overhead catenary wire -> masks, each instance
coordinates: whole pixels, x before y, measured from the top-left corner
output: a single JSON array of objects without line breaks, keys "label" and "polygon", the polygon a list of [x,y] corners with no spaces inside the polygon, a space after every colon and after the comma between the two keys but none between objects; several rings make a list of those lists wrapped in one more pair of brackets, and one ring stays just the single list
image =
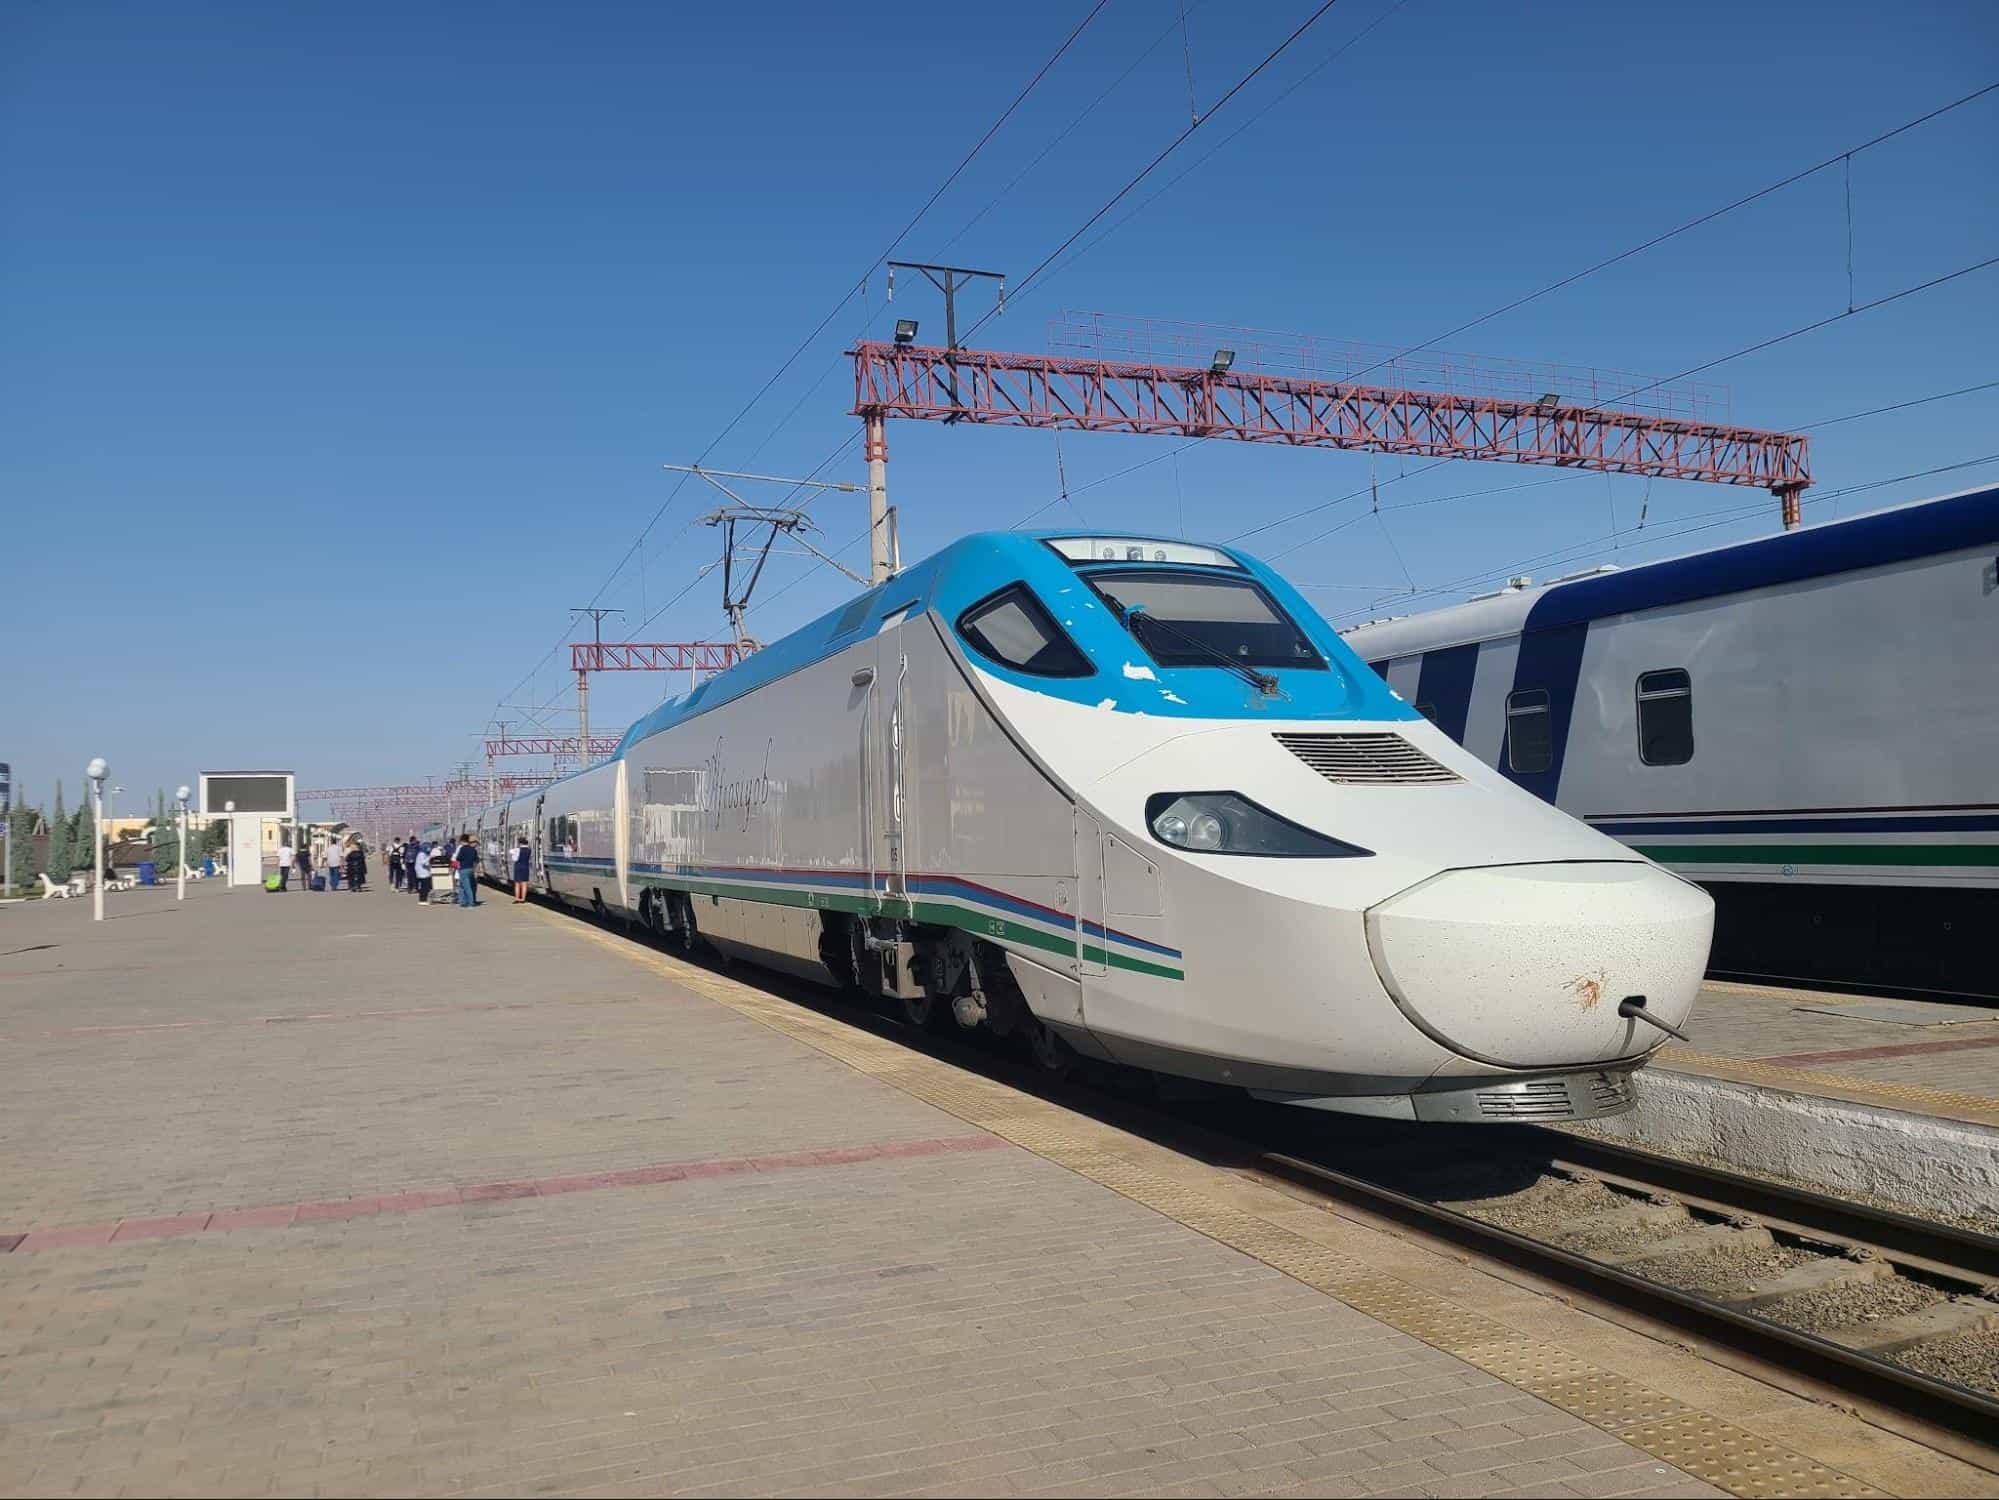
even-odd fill
[{"label": "overhead catenary wire", "polygon": [[[1754,354],[1859,315],[1949,283],[1999,263],[1999,256],[1993,256],[1859,305],[1790,329],[1626,392],[1627,397],[1712,369],[1722,364]],[[1238,532],[1224,540],[1232,542],[1323,512],[1370,493],[1367,486]],[[1437,459],[1386,482],[1391,484],[1427,473],[1455,460]],[[1284,549],[1273,556],[1281,557],[1327,535],[1328,531]]]},{"label": "overhead catenary wire", "polygon": [[[1515,576],[1525,568],[1578,561],[1613,540],[1609,535],[1559,547],[1417,590],[1408,596],[1385,593],[1366,606],[1347,612],[1356,615],[1398,597],[1408,600],[1428,598]],[[1910,480],[1931,477],[1999,461],[1999,452],[1861,483],[1809,495],[1804,503],[1809,506],[1833,503],[1842,498]],[[1759,502],[1700,512],[1678,518],[1669,529],[1653,531],[1648,541],[1661,542],[1723,526],[1761,512],[1765,507]],[[1643,521],[1618,535],[1632,538],[1647,530]],[[1300,587],[1323,588],[1331,585],[1301,583]]]},{"label": "overhead catenary wire", "polygon": [[[1231,85],[1206,112],[1197,117],[1109,197],[1068,236],[1014,284],[1013,295],[1016,299],[1027,291],[1066,250],[1115,207],[1281,57],[1331,11],[1340,0],[1321,0],[1320,4],[1283,39]],[[980,316],[961,337],[968,338],[997,314],[996,308]]]},{"label": "overhead catenary wire", "polygon": [[1999,82],[1993,82],[1797,171],[1688,220],[1653,237],[1560,278],[1420,342],[1406,347],[1355,373],[1354,379],[1413,353],[1420,352],[1545,297],[1778,192],[1816,174],[1978,100],[1999,89]]},{"label": "overhead catenary wire", "polygon": [[[893,253],[977,157],[1108,4],[1110,0],[1099,0],[1093,5],[940,184],[832,306],[694,460],[699,465],[729,435],[839,315],[869,278]],[[645,536],[683,488],[689,476],[682,476],[642,531],[634,547],[642,545]],[[610,585],[629,560],[629,552],[592,598],[593,602]]]},{"label": "overhead catenary wire", "polygon": [[[1237,97],[1242,91],[1303,37],[1337,4],[1338,0],[1323,1],[1281,41],[1232,84],[1208,111],[1199,115],[1067,237],[1015,284],[1013,295],[1016,299],[1030,285],[1045,274],[1050,266],[1079,238],[1166,160],[1198,130]],[[960,338],[968,338],[998,314],[995,308],[976,319]],[[815,475],[833,457],[853,444],[851,438],[812,471]],[[785,592],[806,575],[802,574],[777,592]],[[1066,497],[1058,495],[1052,504],[1060,504]],[[1137,467],[1162,460],[1146,460]],[[816,571],[816,567],[805,570],[807,574]],[[1407,0],[1398,0],[1397,8]]]},{"label": "overhead catenary wire", "polygon": [[[818,323],[700,453],[695,462],[700,463],[735,429],[852,299],[856,293],[971,164],[1110,2],[1098,0],[1073,28],[910,219]],[[589,599],[593,606],[644,545],[653,528],[680,493],[691,476],[682,475],[657,508],[623,557]],[[566,628],[513,691],[528,682],[560,651],[569,634]],[[664,612],[664,608],[648,615],[648,622]],[[511,691],[495,702],[502,703],[514,695]]]}]

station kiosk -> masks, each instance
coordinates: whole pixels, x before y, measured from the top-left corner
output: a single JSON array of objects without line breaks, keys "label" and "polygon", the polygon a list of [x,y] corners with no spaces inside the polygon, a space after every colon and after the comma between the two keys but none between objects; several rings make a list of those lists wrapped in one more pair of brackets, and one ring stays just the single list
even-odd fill
[{"label": "station kiosk", "polygon": [[231,886],[257,886],[262,884],[266,825],[295,821],[295,774],[272,771],[222,771],[200,773],[199,813],[205,821],[224,820],[229,824],[229,879]]}]

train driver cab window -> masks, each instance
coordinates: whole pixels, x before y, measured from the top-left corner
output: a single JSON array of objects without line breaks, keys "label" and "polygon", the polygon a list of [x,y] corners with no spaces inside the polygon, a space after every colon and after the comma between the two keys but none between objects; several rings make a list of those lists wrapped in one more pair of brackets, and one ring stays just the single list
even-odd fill
[{"label": "train driver cab window", "polygon": [[1506,738],[1509,769],[1517,773],[1536,773],[1548,771],[1552,764],[1553,748],[1549,693],[1542,689],[1527,689],[1510,693],[1506,701]]},{"label": "train driver cab window", "polygon": [[1677,765],[1689,762],[1694,754],[1690,673],[1684,669],[1663,669],[1639,674],[1636,683],[1636,698],[1639,752],[1642,763],[1655,766]]},{"label": "train driver cab window", "polygon": [[1094,674],[1090,660],[1075,646],[1024,584],[1014,584],[968,608],[958,620],[957,631],[979,654],[1019,672],[1048,677],[1084,677]]},{"label": "train driver cab window", "polygon": [[1325,670],[1326,664],[1303,631],[1260,586],[1244,578],[1174,572],[1116,570],[1093,573],[1088,579],[1156,663],[1169,667],[1210,667],[1283,668]]}]

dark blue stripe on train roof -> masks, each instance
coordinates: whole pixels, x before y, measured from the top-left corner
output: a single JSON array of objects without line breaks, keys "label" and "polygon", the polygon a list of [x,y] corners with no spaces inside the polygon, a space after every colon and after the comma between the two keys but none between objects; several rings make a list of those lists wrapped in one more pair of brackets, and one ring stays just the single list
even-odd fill
[{"label": "dark blue stripe on train roof", "polygon": [[1476,642],[1428,651],[1422,655],[1415,702],[1419,709],[1430,708],[1438,727],[1457,743],[1463,743],[1476,670],[1479,647]]},{"label": "dark blue stripe on train roof", "polygon": [[1534,632],[1721,595],[1784,584],[1999,542],[1999,486],[1966,494],[1893,509],[1549,587],[1532,605],[1523,630]]},{"label": "dark blue stripe on train roof", "polygon": [[1591,826],[1601,833],[1618,836],[1721,834],[1868,833],[1999,832],[1999,816],[1972,814],[1939,814],[1844,817],[1785,816],[1725,818],[1590,819]]}]

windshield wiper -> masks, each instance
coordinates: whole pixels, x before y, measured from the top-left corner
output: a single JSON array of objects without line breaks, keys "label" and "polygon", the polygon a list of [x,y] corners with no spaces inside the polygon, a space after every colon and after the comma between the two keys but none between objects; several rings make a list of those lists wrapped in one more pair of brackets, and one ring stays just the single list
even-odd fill
[{"label": "windshield wiper", "polygon": [[1141,616],[1148,627],[1160,630],[1243,678],[1259,692],[1267,696],[1275,696],[1280,688],[1276,678],[1232,657],[1208,643],[1145,611],[1142,606],[1128,607],[1107,591],[1099,589],[1101,595],[1136,639],[1140,639],[1136,621]]}]

